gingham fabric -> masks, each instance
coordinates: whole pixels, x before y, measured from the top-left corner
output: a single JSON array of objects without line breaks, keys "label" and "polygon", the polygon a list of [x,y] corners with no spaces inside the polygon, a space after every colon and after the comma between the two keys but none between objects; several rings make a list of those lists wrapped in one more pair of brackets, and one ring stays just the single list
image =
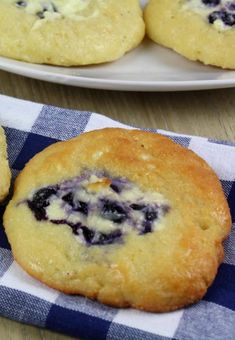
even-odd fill
[{"label": "gingham fabric", "polygon": [[[118,309],[109,307],[82,297],[65,295],[47,287],[29,276],[21,269],[13,259],[8,241],[2,227],[0,231],[0,315],[22,322],[35,325],[73,336],[89,339],[154,339],[161,340],[165,339],[220,340],[235,340],[235,334],[235,181],[235,144],[227,142],[221,142],[193,136],[183,136],[160,130],[155,131],[167,135],[178,143],[194,151],[208,162],[219,176],[231,210],[233,222],[233,231],[225,243],[225,259],[213,284],[202,301],[188,308],[173,312],[163,314],[147,313],[132,309]],[[32,103],[3,96],[0,96],[0,124],[4,126],[7,138],[10,165],[14,177],[21,171],[27,161],[38,152],[58,140],[64,140],[75,136],[83,132],[104,127],[124,127],[126,126],[99,114],[64,109]],[[0,211],[2,216],[5,206],[1,206]]]}]

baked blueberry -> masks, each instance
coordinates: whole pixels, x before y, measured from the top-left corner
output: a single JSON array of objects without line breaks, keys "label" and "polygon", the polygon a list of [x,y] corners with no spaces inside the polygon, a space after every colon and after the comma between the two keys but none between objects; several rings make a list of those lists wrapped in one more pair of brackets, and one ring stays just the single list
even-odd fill
[{"label": "baked blueberry", "polygon": [[222,21],[223,21],[225,25],[230,26],[231,26],[235,25],[235,15],[234,13],[226,12],[227,11],[223,12],[222,17]]},{"label": "baked blueberry", "polygon": [[28,205],[29,207],[33,212],[37,220],[46,220],[47,218],[45,208],[50,205],[49,200],[52,195],[56,195],[57,191],[57,187],[47,187],[41,189],[34,194],[32,200],[27,200]]},{"label": "baked blueberry", "polygon": [[53,13],[54,12],[58,12],[58,10],[54,3],[52,2],[48,2],[50,3],[46,3],[42,4],[42,10],[37,12],[36,14],[40,19],[44,19],[45,17],[45,12],[49,12]]},{"label": "baked blueberry", "polygon": [[125,209],[121,205],[120,203],[107,200],[105,200],[103,204],[103,206],[101,214],[103,218],[113,221],[115,223],[123,223],[128,217],[128,215]]},{"label": "baked blueberry", "polygon": [[218,6],[221,2],[221,0],[202,0],[203,4],[205,4],[205,5],[210,7],[214,7]]},{"label": "baked blueberry", "polygon": [[77,201],[74,207],[74,210],[80,212],[85,215],[88,215],[88,204],[85,202],[81,201]]},{"label": "baked blueberry", "polygon": [[26,7],[27,6],[27,2],[25,1],[17,1],[16,4],[17,7]]},{"label": "baked blueberry", "polygon": [[38,18],[43,19],[45,18],[44,12],[47,10],[43,10],[38,12],[37,11],[36,15]]},{"label": "baked blueberry", "polygon": [[213,24],[216,20],[220,19],[224,24],[228,26],[232,26],[235,25],[235,14],[233,13],[228,12],[224,10],[220,11],[215,11],[210,14],[208,18],[209,22],[209,23]]},{"label": "baked blueberry", "polygon": [[63,201],[64,201],[70,205],[73,209],[75,211],[77,211],[83,213],[85,215],[89,214],[88,213],[88,205],[87,203],[82,201],[78,201],[74,202],[74,196],[72,192],[69,192],[69,193],[62,197]]},{"label": "baked blueberry", "polygon": [[119,186],[113,183],[110,185],[110,188],[117,193],[121,193],[119,192],[121,191]]},{"label": "baked blueberry", "polygon": [[89,229],[88,227],[82,226],[81,229],[83,233],[83,235],[88,245],[103,245],[112,244],[118,242],[122,236],[122,234],[121,230],[118,229],[106,234]]},{"label": "baked blueberry", "polygon": [[235,2],[231,2],[227,4],[227,8],[231,11],[235,11]]},{"label": "baked blueberry", "polygon": [[142,231],[141,229],[140,235],[143,235],[149,233],[153,231],[152,228],[152,223],[149,221],[144,221],[142,227]]},{"label": "baked blueberry", "polygon": [[72,207],[74,207],[73,194],[74,193],[70,192],[69,193],[65,195],[62,197],[63,201],[65,201],[67,203]]},{"label": "baked blueberry", "polygon": [[52,1],[51,4],[53,12],[58,12],[58,8],[56,6]]},{"label": "baked blueberry", "polygon": [[148,209],[145,211],[145,218],[147,221],[151,221],[152,222],[157,219],[158,215],[158,212],[154,210]]},{"label": "baked blueberry", "polygon": [[69,226],[71,228],[74,235],[79,235],[79,230],[82,226],[82,224],[80,222],[76,223],[69,222],[68,220],[64,219],[61,220],[51,219],[50,222],[57,225],[61,225],[65,224]]},{"label": "baked blueberry", "polygon": [[102,245],[112,244],[115,243],[120,242],[122,235],[122,233],[120,229],[119,229],[114,230],[114,231],[107,234],[101,233],[99,235],[98,240],[93,242],[93,244]]},{"label": "baked blueberry", "polygon": [[92,244],[92,242],[95,236],[95,231],[92,230],[85,226],[82,226],[81,229],[82,230],[85,241],[89,244]]},{"label": "baked blueberry", "polygon": [[111,183],[110,188],[117,193],[121,193],[125,186],[126,186],[127,182],[124,178],[114,178]]},{"label": "baked blueberry", "polygon": [[138,204],[134,203],[135,204],[131,204],[130,206],[133,210],[140,211],[146,208],[146,206],[142,204]]}]

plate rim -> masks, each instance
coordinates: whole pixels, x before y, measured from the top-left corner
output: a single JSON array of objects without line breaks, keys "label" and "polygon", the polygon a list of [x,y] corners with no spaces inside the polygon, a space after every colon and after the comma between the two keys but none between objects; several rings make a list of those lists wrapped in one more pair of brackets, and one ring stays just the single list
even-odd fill
[{"label": "plate rim", "polygon": [[[152,80],[147,81],[131,80],[109,79],[76,75],[61,74],[56,72],[52,73],[45,70],[39,70],[36,68],[30,68],[35,65],[46,66],[48,65],[43,65],[24,62],[0,56],[0,69],[12,73],[31,78],[50,82],[79,87],[99,89],[110,90],[139,91],[153,91],[157,92],[164,91],[178,91],[201,90],[235,87],[235,78],[227,79],[181,80],[168,80],[164,81]],[[47,66],[53,67],[51,64]],[[29,65],[30,69],[26,67]]]}]

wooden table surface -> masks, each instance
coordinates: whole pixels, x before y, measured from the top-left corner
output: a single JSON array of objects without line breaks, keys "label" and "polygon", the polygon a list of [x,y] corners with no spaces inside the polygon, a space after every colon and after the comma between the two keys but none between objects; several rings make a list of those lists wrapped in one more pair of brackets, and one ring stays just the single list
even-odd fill
[{"label": "wooden table surface", "polygon": [[[205,91],[165,93],[154,93],[120,92],[84,89],[73,87],[69,87],[30,79],[0,71],[0,93],[6,95],[42,103],[54,105],[68,108],[98,112],[124,123],[140,127],[149,127],[169,130],[180,133],[191,134],[232,141],[235,142],[235,89],[226,89],[209,91]],[[69,337],[39,329],[35,327],[24,325],[8,320],[4,318],[0,318],[0,339],[7,340],[31,340],[38,339],[52,340],[72,339]]]}]

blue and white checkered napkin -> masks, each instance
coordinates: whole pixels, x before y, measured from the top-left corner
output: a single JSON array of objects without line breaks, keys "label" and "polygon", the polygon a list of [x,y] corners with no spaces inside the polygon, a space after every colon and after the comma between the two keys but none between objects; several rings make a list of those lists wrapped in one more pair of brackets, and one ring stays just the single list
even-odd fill
[{"label": "blue and white checkered napkin", "polygon": [[[193,150],[207,161],[216,172],[221,181],[230,206],[233,220],[233,231],[225,243],[225,259],[213,284],[202,301],[188,308],[169,313],[161,314],[148,313],[131,309],[118,309],[109,307],[79,296],[73,296],[65,295],[47,287],[29,276],[21,269],[13,259],[3,228],[0,228],[0,315],[22,322],[35,325],[74,336],[89,339],[154,339],[231,340],[235,340],[235,144],[217,141],[199,137],[183,136],[160,130],[156,131],[169,136],[182,145]],[[0,124],[4,126],[8,143],[9,160],[14,177],[21,171],[27,161],[36,153],[58,140],[64,140],[75,136],[85,131],[106,127],[126,127],[124,125],[98,114],[87,112],[75,111],[48,106],[0,96]],[[5,207],[0,207],[1,216]]]}]

